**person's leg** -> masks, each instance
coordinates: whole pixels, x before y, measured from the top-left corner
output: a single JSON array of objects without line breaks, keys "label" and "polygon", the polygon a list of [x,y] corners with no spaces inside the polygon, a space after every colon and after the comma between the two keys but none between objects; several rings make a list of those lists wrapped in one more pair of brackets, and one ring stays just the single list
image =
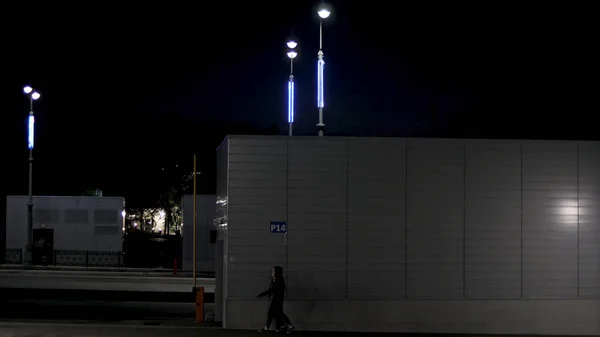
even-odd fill
[{"label": "person's leg", "polygon": [[288,333],[288,334],[294,331],[295,329],[295,328],[291,322],[291,321],[288,316],[284,313],[283,308],[283,304],[282,302],[281,310],[281,314],[282,322],[286,327],[286,333]]},{"label": "person's leg", "polygon": [[286,314],[282,312],[282,317],[286,326],[286,333],[290,334],[291,333],[295,330],[295,328],[288,316]]},{"label": "person's leg", "polygon": [[281,302],[275,302],[277,303],[273,303],[273,309],[274,307],[273,315],[275,319],[276,327],[277,330],[285,326],[285,323],[282,316],[283,314],[283,303]]},{"label": "person's leg", "polygon": [[[273,304],[272,303],[269,307],[267,320],[266,323],[265,327],[259,330],[259,332],[268,331],[271,324],[273,320],[275,311],[274,310]],[[277,325],[277,320],[276,323]],[[278,327],[277,328],[278,330]]]}]

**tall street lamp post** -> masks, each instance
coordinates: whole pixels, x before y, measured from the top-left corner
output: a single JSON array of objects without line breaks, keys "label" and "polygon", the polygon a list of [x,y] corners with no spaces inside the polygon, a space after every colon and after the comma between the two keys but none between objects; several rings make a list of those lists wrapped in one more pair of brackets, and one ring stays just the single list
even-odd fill
[{"label": "tall street lamp post", "polygon": [[34,137],[34,128],[35,120],[33,108],[33,102],[41,97],[40,93],[36,91],[29,85],[23,88],[23,92],[28,96],[30,109],[27,122],[28,128],[29,169],[28,180],[28,193],[27,216],[27,237],[25,251],[25,256],[23,262],[24,265],[32,265],[33,237],[33,186],[32,188],[33,180],[33,159]]}]

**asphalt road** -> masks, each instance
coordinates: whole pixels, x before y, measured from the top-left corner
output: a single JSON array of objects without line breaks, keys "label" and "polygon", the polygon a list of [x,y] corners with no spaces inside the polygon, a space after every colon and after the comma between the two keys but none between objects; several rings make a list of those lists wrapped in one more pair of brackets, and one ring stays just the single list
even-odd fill
[{"label": "asphalt road", "polygon": [[[145,302],[112,302],[81,300],[43,300],[5,299],[0,301],[0,321],[9,322],[29,322],[98,323],[125,324],[144,325],[142,324],[177,326],[188,326],[194,323],[195,313],[195,303],[167,303]],[[205,312],[214,312],[214,304],[205,304]]]},{"label": "asphalt road", "polygon": [[[0,300],[79,300],[113,302],[158,302],[191,303],[195,301],[192,291],[193,280],[189,277],[145,276],[117,273],[48,271],[20,270],[0,270]],[[197,286],[205,288],[205,303],[214,303],[215,280],[211,278],[197,278]]]},{"label": "asphalt road", "polygon": [[[192,290],[192,278],[186,277],[136,275],[117,273],[16,270],[0,270],[0,321],[44,321],[119,322],[156,323],[172,325],[193,323],[195,315],[195,299]],[[205,288],[205,312],[214,312],[214,279],[205,279],[197,278],[197,285]]]}]

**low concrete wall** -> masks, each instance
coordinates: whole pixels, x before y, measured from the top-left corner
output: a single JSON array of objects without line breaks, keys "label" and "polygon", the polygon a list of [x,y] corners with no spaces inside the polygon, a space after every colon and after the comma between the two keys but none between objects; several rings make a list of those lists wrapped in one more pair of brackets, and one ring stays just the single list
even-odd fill
[{"label": "low concrete wall", "polygon": [[[426,333],[501,334],[562,335],[600,335],[600,300],[513,300],[479,301],[471,301],[292,301],[285,304],[286,313],[300,330]],[[254,329],[264,326],[268,307],[268,300],[227,300],[224,327],[234,329]]]}]

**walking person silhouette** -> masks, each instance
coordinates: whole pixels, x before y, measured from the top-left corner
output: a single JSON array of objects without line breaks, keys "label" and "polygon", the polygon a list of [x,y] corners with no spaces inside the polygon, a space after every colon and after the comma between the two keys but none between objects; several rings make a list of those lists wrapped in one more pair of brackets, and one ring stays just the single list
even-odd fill
[{"label": "walking person silhouette", "polygon": [[259,294],[258,297],[269,296],[271,299],[271,303],[269,307],[267,320],[265,327],[259,330],[259,332],[264,332],[269,331],[269,327],[274,319],[276,326],[275,332],[280,332],[282,328],[288,334],[292,333],[295,329],[287,315],[286,316],[283,310],[283,306],[285,289],[285,281],[283,275],[283,268],[279,266],[274,266],[272,270],[271,280],[269,288],[265,291]]}]

